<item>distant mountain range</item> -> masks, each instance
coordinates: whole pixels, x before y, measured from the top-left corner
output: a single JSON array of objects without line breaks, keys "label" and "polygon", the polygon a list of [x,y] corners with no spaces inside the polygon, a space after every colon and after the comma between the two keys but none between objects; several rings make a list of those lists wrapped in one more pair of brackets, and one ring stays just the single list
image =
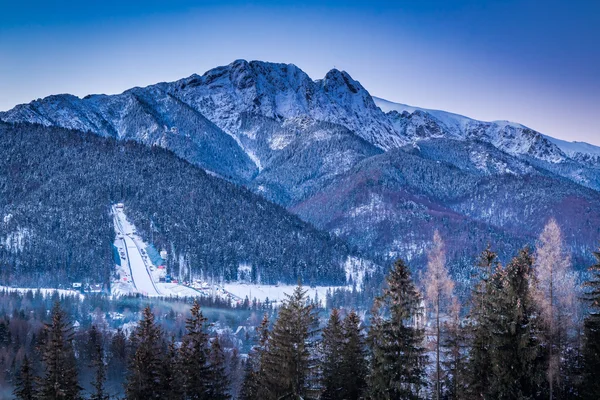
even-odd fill
[{"label": "distant mountain range", "polygon": [[71,95],[49,96],[0,114],[0,120],[10,123],[25,122],[73,129],[123,140],[134,140],[147,145],[163,147],[216,176],[227,179],[287,208],[305,220],[342,238],[369,257],[384,261],[401,255],[418,265],[423,263],[424,253],[436,227],[447,241],[454,271],[467,273],[474,256],[490,242],[506,257],[525,243],[532,243],[550,217],[559,220],[577,263],[583,266],[600,236],[600,148],[584,143],[570,143],[552,138],[519,124],[504,121],[482,122],[451,113],[408,106],[372,97],[364,87],[344,71],[330,70],[323,79],[314,81],[295,65],[238,60],[230,64],[174,82],[131,89],[119,95],[91,95],[81,99]]}]

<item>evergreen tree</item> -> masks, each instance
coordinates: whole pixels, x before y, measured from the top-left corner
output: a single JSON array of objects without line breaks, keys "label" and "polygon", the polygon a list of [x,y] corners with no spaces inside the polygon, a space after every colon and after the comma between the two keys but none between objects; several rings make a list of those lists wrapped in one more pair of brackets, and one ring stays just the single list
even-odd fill
[{"label": "evergreen tree", "polygon": [[264,378],[261,382],[265,389],[265,395],[259,398],[267,400],[285,398],[294,399],[316,397],[317,393],[316,380],[316,367],[315,340],[317,318],[312,304],[308,304],[305,290],[299,284],[292,295],[288,295],[279,311],[278,318],[269,337],[269,347],[264,358]]},{"label": "evergreen tree", "polygon": [[73,337],[73,330],[58,302],[54,302],[51,316],[52,320],[50,324],[45,324],[45,338],[41,352],[41,356],[44,367],[44,372],[39,384],[39,398],[43,400],[68,400],[79,399],[81,388],[78,383],[78,376],[72,343]]},{"label": "evergreen tree", "polygon": [[107,372],[108,382],[107,386],[111,392],[115,392],[121,390],[123,381],[127,371],[129,343],[122,329],[118,329],[111,339],[109,347],[109,356]]},{"label": "evergreen tree", "polygon": [[426,385],[425,378],[425,365],[426,361],[425,350],[423,346],[424,334],[421,325],[422,313],[421,296],[412,281],[409,270],[402,260],[397,260],[386,279],[387,286],[382,296],[376,299],[371,322],[371,330],[368,335],[372,353],[371,357],[372,363],[369,378],[369,389],[371,398],[380,400],[403,399],[419,399]]},{"label": "evergreen tree", "polygon": [[357,400],[363,397],[365,391],[368,368],[366,357],[365,339],[361,331],[360,325],[361,321],[358,315],[355,311],[351,311],[345,318],[343,322],[343,343],[341,359],[339,367],[341,373],[343,382],[340,399],[349,400]]},{"label": "evergreen tree", "polygon": [[240,400],[258,400],[258,384],[257,373],[255,369],[254,362],[250,354],[244,363],[244,380],[242,384],[239,396]]},{"label": "evergreen tree", "polygon": [[244,370],[245,370],[244,380],[240,395],[241,400],[258,400],[266,397],[266,389],[261,383],[266,382],[265,367],[265,363],[263,362],[267,349],[269,334],[268,325],[269,327],[269,320],[266,313],[259,327],[256,328],[259,336],[259,341],[258,345],[253,347],[246,362]]},{"label": "evergreen tree", "polygon": [[29,360],[27,356],[25,356],[21,367],[20,372],[17,377],[15,388],[13,393],[17,400],[32,400],[36,399],[35,392],[36,394],[34,385],[35,377],[33,373],[32,367]]},{"label": "evergreen tree", "polygon": [[467,397],[466,389],[467,363],[467,345],[464,330],[461,323],[460,314],[460,305],[457,299],[454,299],[449,318],[444,324],[443,347],[443,366],[446,373],[444,380],[443,394],[443,398],[448,399],[463,399]]},{"label": "evergreen tree", "polygon": [[164,359],[162,363],[162,375],[165,383],[164,386],[166,394],[164,400],[183,400],[182,384],[181,361],[180,363],[179,353],[176,347],[174,337],[172,337],[167,349],[166,357]]},{"label": "evergreen tree", "polygon": [[582,398],[591,400],[597,399],[600,393],[600,249],[593,253],[596,259],[596,263],[589,268],[589,280],[584,284],[587,289],[586,299],[589,303],[590,310],[584,322],[583,370],[583,380],[580,391]]},{"label": "evergreen tree", "polygon": [[165,345],[162,330],[155,324],[155,317],[148,305],[142,312],[142,317],[133,333],[133,345],[135,349],[130,359],[127,380],[125,390],[127,400],[163,399],[165,394],[165,384],[162,372],[162,363],[165,356]]},{"label": "evergreen tree", "polygon": [[240,399],[240,393],[241,387],[244,381],[245,371],[245,366],[242,362],[238,348],[234,347],[230,353],[229,358],[227,364],[228,367],[226,373],[230,380],[230,388],[229,393],[231,398],[236,399]]},{"label": "evergreen tree", "polygon": [[226,373],[225,366],[225,356],[220,344],[219,338],[217,335],[212,341],[210,349],[209,360],[209,365],[210,371],[208,389],[208,399],[215,400],[230,400],[229,389],[229,379]]},{"label": "evergreen tree", "polygon": [[487,397],[492,374],[492,361],[490,356],[491,348],[491,318],[494,313],[494,296],[496,292],[492,283],[492,275],[501,268],[497,258],[497,254],[488,247],[480,256],[477,266],[477,281],[473,286],[471,297],[471,308],[468,318],[468,327],[470,346],[469,357],[467,363],[467,380],[468,384],[466,388],[468,398],[478,399]]},{"label": "evergreen tree", "polygon": [[540,331],[536,323],[539,315],[532,297],[531,288],[533,258],[526,247],[503,269],[496,272],[492,278],[499,291],[497,296],[493,296],[495,311],[490,317],[492,334],[490,350],[492,362],[492,376],[489,393],[490,398],[499,399],[525,399],[532,398],[539,390],[540,386],[544,380],[544,368],[539,356],[539,344]]},{"label": "evergreen tree", "polygon": [[105,389],[106,373],[106,369],[104,353],[101,336],[98,332],[95,325],[91,329],[89,335],[89,340],[94,352],[91,366],[95,369],[95,374],[94,381],[91,383],[94,390],[89,400],[108,400],[109,397],[106,393]]},{"label": "evergreen tree", "polygon": [[198,301],[195,301],[191,309],[191,315],[186,321],[186,333],[182,340],[182,344],[180,349],[182,388],[184,399],[198,400],[205,399],[209,399],[208,394],[208,381],[210,373],[208,362],[208,336],[204,330],[204,326],[206,319],[203,315]]},{"label": "evergreen tree", "polygon": [[335,400],[344,398],[342,392],[343,388],[348,382],[343,374],[341,366],[342,355],[344,354],[344,333],[338,309],[333,309],[330,316],[327,326],[323,329],[322,336],[322,350],[323,354],[322,363],[322,385],[324,389],[321,398],[325,400]]}]

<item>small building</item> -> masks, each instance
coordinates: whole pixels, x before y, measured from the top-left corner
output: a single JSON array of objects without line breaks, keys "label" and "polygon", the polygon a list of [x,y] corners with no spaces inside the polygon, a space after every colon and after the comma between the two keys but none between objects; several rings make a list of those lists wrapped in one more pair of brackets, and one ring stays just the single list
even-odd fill
[{"label": "small building", "polygon": [[103,284],[90,284],[89,287],[89,292],[94,293],[101,293],[103,288],[102,285]]},{"label": "small building", "polygon": [[74,289],[81,289],[82,285],[82,283],[80,282],[76,282],[72,283],[73,290]]},{"label": "small building", "polygon": [[122,203],[117,203],[116,206],[117,209],[122,209],[124,208],[124,204]]}]

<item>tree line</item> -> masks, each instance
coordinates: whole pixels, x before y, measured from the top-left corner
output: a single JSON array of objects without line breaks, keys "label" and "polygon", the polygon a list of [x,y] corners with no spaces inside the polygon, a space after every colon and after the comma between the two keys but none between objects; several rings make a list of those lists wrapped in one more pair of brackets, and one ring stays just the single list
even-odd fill
[{"label": "tree line", "polygon": [[[219,335],[208,335],[200,304],[194,303],[180,339],[176,340],[161,329],[150,307],[143,309],[142,317],[130,335],[118,335],[127,351],[120,363],[125,399],[386,399],[597,399],[600,392],[600,249],[594,253],[596,260],[579,292],[558,225],[552,219],[541,234],[535,252],[525,247],[506,265],[502,265],[490,247],[481,253],[469,300],[460,300],[454,293],[454,285],[446,268],[444,244],[439,234],[434,235],[421,285],[416,283],[407,264],[401,260],[395,261],[385,280],[385,285],[366,318],[361,317],[361,311],[345,308],[332,310],[324,324],[320,323],[317,304],[308,301],[307,292],[300,284],[280,307],[273,321],[267,313],[257,328],[256,342],[246,357],[222,345]],[[19,399],[78,399],[83,397],[79,382],[76,358],[71,345],[73,331],[58,303],[53,308],[51,321],[44,326],[37,351],[41,368],[36,374],[29,361],[37,354],[25,356],[16,379],[15,396]],[[96,339],[95,327],[88,334],[92,371],[90,399],[109,399],[105,385],[106,375],[118,365],[108,365],[105,350]]]}]

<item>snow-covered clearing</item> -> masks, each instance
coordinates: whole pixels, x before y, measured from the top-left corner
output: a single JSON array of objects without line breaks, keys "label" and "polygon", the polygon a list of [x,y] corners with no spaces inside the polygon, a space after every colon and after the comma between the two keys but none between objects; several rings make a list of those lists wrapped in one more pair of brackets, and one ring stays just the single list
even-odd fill
[{"label": "snow-covered clearing", "polygon": [[[255,299],[263,303],[267,299],[271,302],[282,303],[280,302],[286,299],[286,294],[291,296],[297,285],[266,285],[235,283],[225,283],[223,287],[225,291],[230,293],[239,298],[244,299],[247,297],[251,301]],[[345,288],[349,290],[353,289],[349,287],[329,286],[318,286],[314,287],[303,287],[307,292],[307,296],[312,300],[316,299],[324,305],[328,289],[332,291],[336,289]]]},{"label": "snow-covered clearing", "polygon": [[34,293],[38,291],[45,297],[53,296],[56,292],[60,296],[77,296],[81,299],[83,299],[84,295],[78,291],[72,290],[59,289],[47,288],[17,288],[5,286],[0,286],[0,291],[17,292],[21,294],[25,294],[30,291]]}]

